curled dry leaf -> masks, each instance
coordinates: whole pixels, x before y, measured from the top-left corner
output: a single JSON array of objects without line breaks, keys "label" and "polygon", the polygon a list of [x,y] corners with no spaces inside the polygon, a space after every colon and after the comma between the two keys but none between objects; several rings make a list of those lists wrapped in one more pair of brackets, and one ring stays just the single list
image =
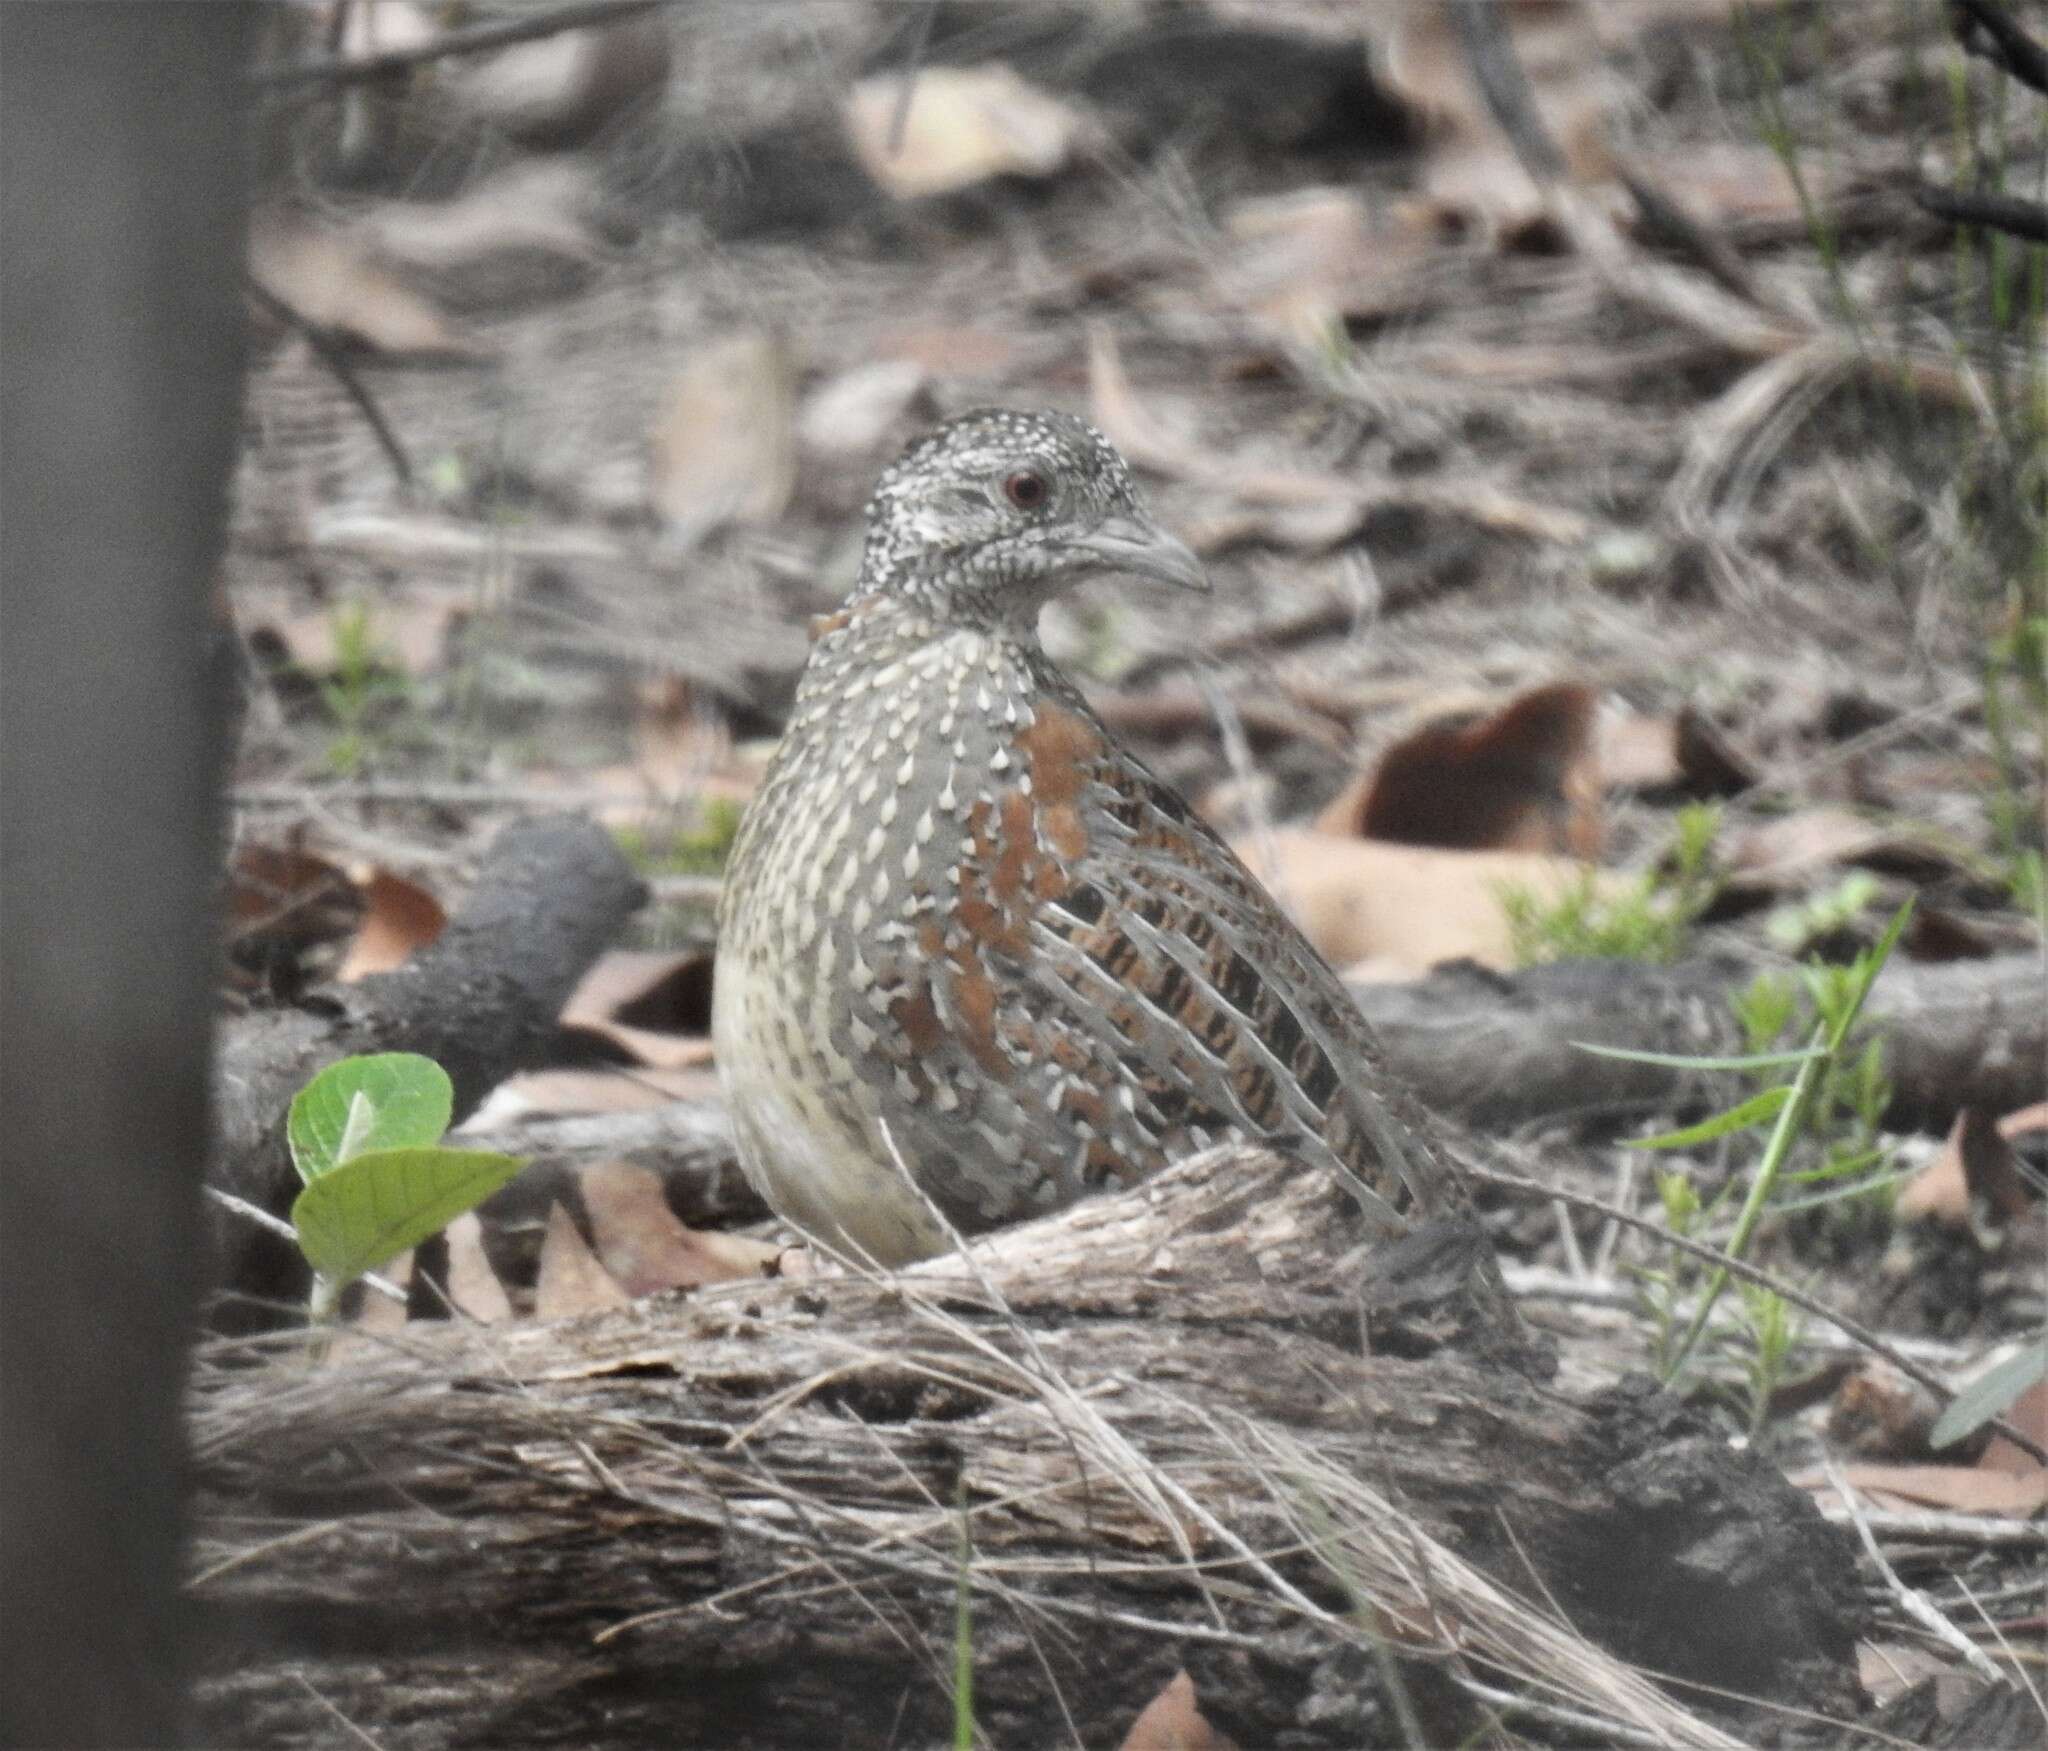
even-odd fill
[{"label": "curled dry leaf", "polygon": [[676,376],[651,437],[650,497],[675,543],[687,551],[727,524],[769,524],[786,509],[795,479],[795,361],[784,338],[764,330],[740,330],[696,351]]},{"label": "curled dry leaf", "polygon": [[1934,1457],[1929,1438],[1941,1406],[1933,1393],[1880,1358],[1867,1358],[1846,1376],[1830,1401],[1826,1429],[1831,1451],[1873,1461],[1923,1461]]},{"label": "curled dry leaf", "polygon": [[1232,847],[1270,888],[1322,954],[1340,969],[1367,962],[1375,976],[1418,977],[1442,962],[1466,958],[1502,971],[1514,965],[1512,937],[1500,897],[1504,888],[1521,889],[1552,902],[1590,878],[1601,891],[1623,892],[1628,883],[1565,858],[1513,851],[1454,851],[1342,838],[1313,830],[1286,829],[1267,836],[1235,840]]},{"label": "curled dry leaf", "polygon": [[1598,855],[1604,836],[1595,727],[1599,697],[1587,687],[1564,682],[1531,690],[1485,716],[1465,711],[1427,724],[1386,749],[1368,779],[1346,788],[1316,819],[1318,830],[1398,843],[1456,849],[1565,853],[1588,860]]},{"label": "curled dry leaf", "polygon": [[593,1253],[561,1203],[551,1204],[541,1247],[535,1291],[534,1311],[537,1318],[550,1319],[606,1310],[628,1304],[630,1296]]},{"label": "curled dry leaf", "polygon": [[312,326],[389,356],[474,357],[476,348],[458,339],[437,308],[374,261],[370,245],[358,234],[317,227],[307,222],[269,216],[252,223],[249,247],[249,272],[259,285]]},{"label": "curled dry leaf", "polygon": [[871,177],[894,198],[905,200],[955,192],[1006,174],[1042,178],[1060,171],[1094,129],[1084,112],[1030,84],[1002,63],[964,67],[924,67],[911,74],[882,74],[858,82],[846,98],[842,114],[855,155]]},{"label": "curled dry leaf", "polygon": [[1677,790],[1696,798],[1728,797],[1753,787],[1760,776],[1756,763],[1717,724],[1690,705],[1669,716],[1620,712],[1602,721],[1597,734],[1601,783],[1607,790],[1648,791]]},{"label": "curled dry leaf", "polygon": [[455,1217],[446,1230],[448,1265],[447,1290],[450,1301],[464,1314],[481,1323],[503,1323],[513,1317],[509,1296],[485,1253],[481,1221],[473,1209]]},{"label": "curled dry leaf", "polygon": [[2019,1110],[1994,1123],[1982,1109],[1968,1106],[1959,1112],[1941,1152],[1899,1191],[1893,1210],[1901,1220],[1929,1219],[1954,1225],[1970,1225],[1980,1213],[2001,1223],[2025,1220],[2036,1211],[2036,1202],[2019,1170],[2013,1139],[2026,1134],[2048,1132],[2048,1102]]},{"label": "curled dry leaf", "polygon": [[369,975],[395,970],[415,953],[437,940],[448,921],[445,910],[429,890],[380,866],[363,864],[353,867],[348,875],[366,906],[360,924],[336,975],[340,982],[353,982]]},{"label": "curled dry leaf", "polygon": [[512,165],[447,201],[392,200],[380,203],[357,220],[352,230],[377,260],[434,277],[434,284],[455,302],[489,303],[515,272],[554,286],[595,266],[604,248],[591,219],[602,201],[598,181],[587,167],[564,159]]},{"label": "curled dry leaf", "polygon": [[597,1257],[629,1295],[759,1277],[782,1250],[778,1245],[737,1235],[699,1232],[684,1226],[668,1207],[659,1178],[651,1171],[622,1162],[596,1164],[582,1172],[580,1187]]},{"label": "curled dry leaf", "polygon": [[857,366],[828,380],[808,396],[799,419],[799,434],[806,449],[834,460],[861,460],[873,454],[907,417],[924,394],[930,378],[928,370],[914,359],[879,359]]},{"label": "curled dry leaf", "polygon": [[600,957],[586,973],[560,1014],[561,1027],[603,1039],[623,1054],[625,1061],[670,1070],[709,1063],[710,955],[701,951],[671,953],[613,950]]},{"label": "curled dry leaf", "polygon": [[333,966],[332,976],[346,983],[392,969],[438,937],[446,922],[445,910],[427,889],[378,865],[361,864],[347,870],[296,842],[274,847],[252,842],[238,847],[229,866],[229,949],[235,966],[276,968],[286,961],[296,962],[304,978],[317,976],[321,967]]},{"label": "curled dry leaf", "polygon": [[1235,1742],[1213,1726],[1199,1708],[1193,1679],[1182,1669],[1142,1710],[1121,1742],[1120,1751],[1236,1751]]},{"label": "curled dry leaf", "polygon": [[1385,316],[1411,302],[1406,271],[1427,259],[1433,238],[1427,229],[1394,218],[1375,224],[1360,193],[1347,187],[1317,187],[1241,202],[1224,216],[1229,251],[1217,271],[1212,292],[1285,344],[1319,350],[1343,335],[1345,318]]},{"label": "curled dry leaf", "polygon": [[530,145],[557,148],[584,143],[619,116],[654,97],[667,82],[671,64],[671,32],[659,8],[653,13],[591,28],[571,30],[449,63],[436,83],[458,107]]}]

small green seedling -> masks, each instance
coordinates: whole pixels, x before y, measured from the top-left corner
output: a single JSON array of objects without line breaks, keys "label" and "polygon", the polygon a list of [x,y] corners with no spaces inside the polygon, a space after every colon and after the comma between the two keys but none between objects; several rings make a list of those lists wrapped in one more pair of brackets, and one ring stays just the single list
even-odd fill
[{"label": "small green seedling", "polygon": [[[1801,1177],[1787,1166],[1801,1136],[1825,1131],[1844,1110],[1858,1127],[1854,1147],[1822,1140],[1828,1154],[1819,1173],[1837,1177],[1866,1171],[1881,1158],[1864,1140],[1874,1136],[1889,1096],[1879,1045],[1866,1045],[1852,1055],[1849,1042],[1871,988],[1902,935],[1914,909],[1911,898],[1897,912],[1877,943],[1846,967],[1810,966],[1802,972],[1814,1019],[1800,1048],[1721,1057],[1668,1054],[1580,1043],[1580,1048],[1596,1055],[1690,1071],[1774,1072],[1797,1069],[1789,1080],[1777,1080],[1729,1109],[1678,1131],[1628,1140],[1630,1147],[1649,1150],[1682,1149],[1768,1126],[1767,1137],[1726,1248],[1729,1257],[1742,1259],[1767,1209],[1786,1207],[1778,1195],[1780,1185]],[[1675,1344],[1661,1345],[1662,1378],[1670,1385],[1686,1366],[1730,1277],[1724,1267],[1710,1274],[1692,1318]],[[1783,1016],[1776,991],[1754,984],[1736,1006],[1751,1044],[1758,1043],[1764,1021]],[[1668,1212],[1674,1194],[1664,1191]]]},{"label": "small green seedling", "polygon": [[302,1089],[292,1103],[286,1127],[290,1153],[305,1185],[291,1212],[299,1244],[316,1276],[309,1312],[317,1323],[331,1318],[344,1287],[437,1231],[488,1197],[520,1171],[523,1161],[502,1154],[445,1147],[442,1141],[453,1113],[453,1087],[438,1063],[417,1054],[396,1053],[350,1057],[326,1068]]},{"label": "small green seedling", "polygon": [[1498,897],[1509,928],[1512,952],[1518,967],[1570,959],[1624,959],[1665,965],[1680,958],[1690,944],[1692,928],[1721,888],[1712,858],[1721,815],[1716,806],[1696,804],[1680,809],[1667,867],[1645,873],[1628,889],[1617,894],[1601,888],[1592,870],[1554,896],[1541,896],[1515,883],[1502,884]]}]

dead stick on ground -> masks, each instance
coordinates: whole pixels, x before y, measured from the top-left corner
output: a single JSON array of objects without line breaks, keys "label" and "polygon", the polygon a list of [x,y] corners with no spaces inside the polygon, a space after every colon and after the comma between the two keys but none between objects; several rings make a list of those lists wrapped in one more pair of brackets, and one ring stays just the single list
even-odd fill
[{"label": "dead stick on ground", "polygon": [[246,293],[268,314],[302,336],[334,377],[365,419],[395,474],[402,490],[409,494],[414,481],[410,461],[392,428],[354,370],[352,363],[330,333],[247,274],[244,279]]}]

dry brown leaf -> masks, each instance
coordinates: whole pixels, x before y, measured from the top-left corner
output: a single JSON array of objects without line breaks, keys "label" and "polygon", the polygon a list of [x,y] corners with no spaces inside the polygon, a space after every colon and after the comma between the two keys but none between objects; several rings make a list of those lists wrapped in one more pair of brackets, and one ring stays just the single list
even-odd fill
[{"label": "dry brown leaf", "polygon": [[878,359],[843,372],[816,388],[806,400],[799,421],[799,434],[807,450],[837,460],[866,459],[895,431],[924,396],[931,373],[915,359]]},{"label": "dry brown leaf", "polygon": [[1603,786],[1609,790],[1645,791],[1680,790],[1693,797],[1723,797],[1738,794],[1757,783],[1757,765],[1713,721],[1689,705],[1670,715],[1623,713],[1604,719],[1598,730],[1599,769]]},{"label": "dry brown leaf", "polygon": [[1970,1225],[1979,1209],[1999,1221],[2024,1220],[2034,1212],[2035,1202],[2019,1172],[2011,1140],[2025,1133],[2048,1130],[2048,1102],[2022,1109],[1994,1123],[1981,1109],[1970,1107],[1959,1112],[1941,1151],[1897,1195],[1894,1214],[1901,1220],[1930,1219],[1956,1225]]},{"label": "dry brown leaf", "polygon": [[492,1129],[532,1116],[561,1116],[641,1111],[679,1101],[713,1101],[719,1092],[715,1074],[704,1068],[669,1070],[637,1068],[628,1073],[610,1069],[535,1071],[511,1077],[494,1089],[482,1107],[459,1129],[465,1138],[485,1135]]},{"label": "dry brown leaf", "polygon": [[[2003,1420],[2041,1444],[2048,1445],[2048,1379],[2037,1379],[2000,1414]],[[1979,1461],[1980,1466],[1991,1471],[2020,1478],[2039,1478],[2045,1469],[2040,1462],[2003,1434],[1995,1433]]]},{"label": "dry brown leaf", "polygon": [[1728,836],[1724,854],[1736,879],[1745,887],[1774,889],[1795,887],[1833,866],[1856,865],[1914,880],[1935,881],[1967,873],[1961,859],[1934,835],[1915,832],[1909,825],[1869,820],[1846,808],[1823,806],[1744,826]]},{"label": "dry brown leaf", "polygon": [[1453,851],[1342,838],[1307,829],[1286,829],[1267,836],[1233,841],[1234,849],[1273,891],[1320,952],[1341,969],[1371,961],[1377,970],[1418,977],[1442,962],[1464,958],[1504,971],[1513,965],[1513,940],[1499,897],[1504,886],[1526,890],[1552,902],[1590,877],[1599,891],[1620,893],[1630,885],[1622,879],[1564,858],[1510,851]]},{"label": "dry brown leaf", "polygon": [[1121,1744],[1120,1751],[1236,1751],[1235,1742],[1215,1728],[1200,1711],[1192,1678],[1183,1669],[1150,1701],[1133,1722]]},{"label": "dry brown leaf", "polygon": [[462,1312],[480,1323],[503,1323],[511,1318],[512,1310],[508,1294],[484,1251],[482,1223],[474,1210],[464,1212],[448,1224],[446,1231],[448,1265],[447,1288],[450,1301]]},{"label": "dry brown leaf", "polygon": [[242,985],[269,989],[298,988],[326,976],[356,932],[364,913],[363,898],[340,866],[306,848],[296,834],[284,846],[249,842],[237,847],[229,865],[227,946],[230,973]]},{"label": "dry brown leaf", "polygon": [[[1962,1513],[2027,1517],[2048,1508],[2048,1468],[2037,1467],[2029,1476],[2017,1476],[1976,1466],[1920,1464],[1858,1464],[1841,1467],[1841,1474],[1854,1488],[1904,1504],[1931,1507]],[[1799,1473],[1790,1480],[1797,1486],[1816,1492],[1833,1490],[1827,1474],[1818,1470]]]},{"label": "dry brown leaf", "polygon": [[1139,400],[1124,368],[1115,338],[1106,324],[1095,323],[1089,329],[1089,372],[1092,418],[1108,438],[1134,464],[1168,476],[1212,486],[1245,502],[1278,505],[1314,505],[1330,500],[1355,501],[1364,496],[1358,483],[1310,471],[1252,466],[1221,455],[1177,435]]},{"label": "dry brown leaf", "polygon": [[553,159],[510,166],[447,201],[386,200],[364,214],[351,229],[375,259],[402,267],[458,276],[488,269],[514,258],[552,260],[574,268],[588,268],[600,258],[603,246],[589,218],[602,199],[599,185],[590,169],[572,161]]},{"label": "dry brown leaf", "polygon": [[783,1249],[773,1244],[736,1235],[693,1231],[678,1220],[667,1205],[658,1175],[624,1162],[594,1164],[583,1171],[579,1181],[597,1256],[628,1295],[637,1296],[668,1288],[685,1288],[758,1277]]},{"label": "dry brown leaf", "polygon": [[568,31],[451,62],[437,83],[458,106],[529,144],[557,148],[582,143],[622,113],[658,93],[670,73],[671,32],[658,10],[653,16],[626,19],[609,25]]},{"label": "dry brown leaf", "polygon": [[1880,1359],[1871,1358],[1853,1369],[1837,1389],[1827,1411],[1827,1434],[1832,1451],[1869,1460],[1921,1460],[1933,1457],[1929,1438],[1941,1407],[1933,1393]]},{"label": "dry brown leaf", "polygon": [[1602,783],[1610,790],[1655,791],[1673,788],[1682,776],[1677,751],[1678,729],[1676,716],[1624,712],[1604,718],[1597,730],[1597,756]]},{"label": "dry brown leaf", "polygon": [[[872,178],[893,197],[906,200],[955,192],[1006,174],[1042,178],[1060,171],[1094,129],[1083,111],[1027,82],[1003,63],[963,67],[924,67],[911,74],[883,73],[858,82],[844,101],[843,118],[855,155]],[[910,94],[907,112],[902,107],[907,84]]]},{"label": "dry brown leaf", "polygon": [[1343,335],[1345,318],[1383,316],[1409,303],[1404,273],[1427,257],[1434,237],[1423,228],[1390,220],[1376,225],[1361,194],[1349,187],[1316,187],[1242,202],[1225,215],[1224,226],[1231,248],[1217,271],[1214,292],[1229,307],[1240,309],[1284,344],[1320,350]]},{"label": "dry brown leaf", "polygon": [[369,245],[358,235],[314,227],[303,221],[268,218],[252,223],[249,247],[249,271],[258,284],[311,325],[388,355],[433,357],[474,356],[476,348],[459,339],[435,307],[372,260]]},{"label": "dry brown leaf", "polygon": [[1426,725],[1385,749],[1366,783],[1348,786],[1315,820],[1318,830],[1398,843],[1455,849],[1566,853],[1589,861],[1598,856],[1604,835],[1594,730],[1599,698],[1590,688],[1561,683],[1530,690],[1485,716],[1464,712]]},{"label": "dry brown leaf", "polygon": [[607,1040],[634,1062],[673,1070],[709,1063],[710,956],[700,950],[675,953],[615,950],[602,955],[586,973],[560,1014],[561,1026]]},{"label": "dry brown leaf", "polygon": [[750,329],[733,332],[695,352],[675,378],[651,436],[650,497],[674,541],[687,550],[726,525],[772,523],[787,506],[795,478],[795,361],[786,340],[774,333]]},{"label": "dry brown leaf", "polygon": [[565,1317],[627,1305],[631,1298],[593,1253],[566,1210],[558,1202],[551,1205],[540,1252],[534,1304],[535,1316],[546,1319]]},{"label": "dry brown leaf", "polygon": [[447,923],[447,912],[427,889],[382,867],[366,864],[353,867],[348,875],[366,904],[361,923],[337,972],[336,979],[345,983],[398,968],[414,953],[436,941]]}]

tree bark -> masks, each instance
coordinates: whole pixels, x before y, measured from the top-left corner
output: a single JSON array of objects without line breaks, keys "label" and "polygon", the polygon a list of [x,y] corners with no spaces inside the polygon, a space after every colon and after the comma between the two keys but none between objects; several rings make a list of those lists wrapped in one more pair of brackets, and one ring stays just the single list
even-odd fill
[{"label": "tree bark", "polygon": [[0,360],[0,518],[6,536],[4,637],[0,637],[0,785],[7,811],[0,853],[0,1029],[0,1733],[7,1745],[172,1745],[182,1734],[186,1617],[175,1598],[182,1553],[180,1396],[199,1280],[198,1192],[206,1145],[221,722],[209,607],[241,396],[244,7],[0,7],[0,294],[7,334]]},{"label": "tree bark", "polygon": [[1727,1744],[1694,1704],[1670,1701],[1586,1648],[1567,1659],[1503,1613],[1501,1592],[1552,1598],[1578,1628],[1663,1672],[1816,1708],[1851,1705],[1857,1588],[1847,1542],[1774,1472],[1645,1384],[1574,1402],[1497,1354],[1428,1349],[1429,1316],[1389,1318],[1385,1260],[1360,1253],[1349,1201],[1321,1176],[1249,1151],[1214,1150],[1117,1199],[1094,1201],[894,1278],[768,1281],[546,1326],[409,1330],[402,1346],[322,1370],[224,1357],[194,1399],[205,1522],[194,1589],[212,1647],[205,1727],[239,1745],[329,1742],[337,1713],[390,1748],[491,1744],[793,1746],[950,1743],[958,1591],[970,1593],[974,1713],[992,1744],[1115,1743],[1143,1703],[1184,1666],[1211,1721],[1249,1746],[1358,1745],[1398,1734],[1371,1637],[1401,1654],[1402,1686],[1431,1743],[1459,1740],[1481,1719],[1457,1678],[1530,1655],[1577,1705],[1670,1743]]}]

